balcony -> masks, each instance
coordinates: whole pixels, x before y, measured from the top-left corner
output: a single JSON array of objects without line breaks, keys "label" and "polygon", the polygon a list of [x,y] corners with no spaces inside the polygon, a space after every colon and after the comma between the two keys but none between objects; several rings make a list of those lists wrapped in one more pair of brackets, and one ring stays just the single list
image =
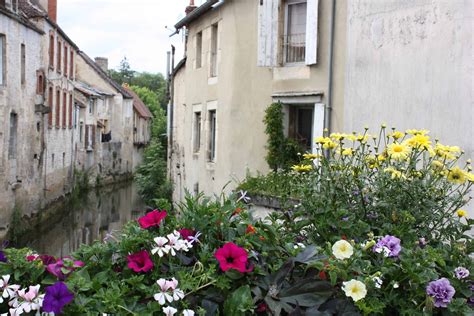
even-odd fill
[{"label": "balcony", "polygon": [[306,46],[306,33],[300,34],[293,34],[283,35],[282,40],[283,64],[301,63],[305,62]]}]

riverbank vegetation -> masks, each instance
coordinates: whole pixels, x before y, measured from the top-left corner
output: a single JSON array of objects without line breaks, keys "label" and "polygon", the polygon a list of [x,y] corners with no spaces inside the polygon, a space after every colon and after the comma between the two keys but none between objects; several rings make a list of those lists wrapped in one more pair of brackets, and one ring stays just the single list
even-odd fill
[{"label": "riverbank vegetation", "polygon": [[304,156],[285,177],[301,176],[300,203],[274,213],[264,220],[256,220],[241,194],[209,199],[203,196],[188,197],[175,211],[155,210],[128,224],[121,233],[112,234],[90,246],[85,246],[68,258],[55,258],[35,253],[28,249],[3,249],[0,253],[0,288],[4,291],[0,311],[19,314],[38,311],[80,315],[106,314],[127,315],[439,315],[465,315],[473,313],[472,238],[468,233],[473,223],[465,209],[474,180],[469,161],[461,163],[462,153],[459,147],[443,145],[432,140],[424,130],[390,131],[384,128],[373,138],[366,129],[362,134],[331,134],[317,139],[317,153]]},{"label": "riverbank vegetation", "polygon": [[118,70],[110,70],[111,77],[120,84],[127,84],[140,98],[147,106],[153,115],[151,130],[151,141],[145,149],[143,155],[143,161],[137,169],[134,177],[138,187],[139,193],[146,203],[150,205],[170,205],[172,188],[171,184],[167,179],[167,139],[166,135],[167,121],[166,114],[167,102],[167,98],[166,94],[167,84],[162,74],[142,73],[133,70],[125,57],[121,62],[120,66]]}]

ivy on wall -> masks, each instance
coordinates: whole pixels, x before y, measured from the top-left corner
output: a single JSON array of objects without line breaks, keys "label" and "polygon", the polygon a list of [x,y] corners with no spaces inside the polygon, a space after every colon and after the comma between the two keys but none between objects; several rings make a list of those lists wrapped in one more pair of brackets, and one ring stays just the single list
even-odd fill
[{"label": "ivy on wall", "polygon": [[302,151],[301,145],[296,141],[285,136],[283,122],[284,115],[282,109],[283,105],[279,102],[270,105],[265,112],[264,122],[266,126],[265,131],[268,137],[267,151],[266,160],[270,168],[274,170],[281,169],[287,169],[298,162],[298,153]]}]

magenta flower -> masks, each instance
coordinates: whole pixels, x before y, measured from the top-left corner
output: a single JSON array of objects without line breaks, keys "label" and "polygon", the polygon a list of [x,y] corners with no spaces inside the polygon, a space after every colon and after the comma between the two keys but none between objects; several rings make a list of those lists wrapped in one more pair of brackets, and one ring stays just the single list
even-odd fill
[{"label": "magenta flower", "polygon": [[144,229],[151,227],[159,226],[162,220],[167,216],[167,212],[165,211],[161,211],[155,210],[139,218],[138,221],[141,227]]},{"label": "magenta flower", "polygon": [[178,231],[182,238],[186,240],[190,240],[194,235],[194,231],[187,229],[180,229],[182,230],[178,230]]},{"label": "magenta flower", "polygon": [[219,261],[220,267],[224,272],[230,269],[234,269],[242,273],[249,272],[253,269],[248,267],[248,254],[245,249],[238,246],[231,242],[227,242],[223,247],[218,249],[215,254],[215,258]]},{"label": "magenta flower", "polygon": [[373,251],[378,253],[382,253],[387,257],[397,257],[402,249],[400,243],[400,239],[394,236],[386,235],[386,236],[379,240],[375,246],[373,247]]},{"label": "magenta flower", "polygon": [[[66,257],[61,259],[60,259],[53,263],[51,263],[46,266],[46,270],[50,273],[55,276],[60,280],[64,280],[75,270],[80,267],[84,266],[84,263],[81,261],[76,261],[70,258]],[[47,260],[51,260],[49,257],[48,259],[44,259]]]},{"label": "magenta flower", "polygon": [[427,287],[426,293],[433,298],[435,307],[446,307],[451,301],[455,293],[455,289],[451,285],[448,279],[444,278],[434,281],[430,282]]},{"label": "magenta flower", "polygon": [[132,254],[128,255],[127,257],[128,263],[128,267],[133,270],[133,271],[139,273],[139,272],[143,272],[145,273],[153,269],[154,265],[147,251],[143,250],[142,251]]},{"label": "magenta flower", "polygon": [[61,282],[57,282],[53,285],[45,288],[45,295],[43,303],[42,310],[45,312],[57,314],[61,314],[64,306],[71,302],[74,298],[74,294],[69,291],[65,283]]}]

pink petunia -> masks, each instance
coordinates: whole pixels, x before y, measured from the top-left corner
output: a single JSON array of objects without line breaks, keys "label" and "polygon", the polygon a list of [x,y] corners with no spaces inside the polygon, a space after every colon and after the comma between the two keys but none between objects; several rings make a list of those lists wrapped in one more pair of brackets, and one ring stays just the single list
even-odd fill
[{"label": "pink petunia", "polygon": [[151,227],[159,226],[162,220],[167,216],[167,212],[165,211],[163,211],[155,210],[139,218],[138,221],[141,227],[144,229]]},{"label": "pink petunia", "polygon": [[147,251],[143,250],[142,251],[132,254],[128,255],[127,257],[128,263],[128,267],[133,270],[133,271],[139,273],[139,272],[143,272],[145,273],[153,269],[154,265]]},{"label": "pink petunia", "polygon": [[242,273],[249,272],[253,269],[248,268],[248,255],[245,249],[238,246],[231,242],[227,242],[223,247],[218,249],[215,254],[215,258],[219,261],[220,267],[224,272],[230,269],[234,269]]}]

